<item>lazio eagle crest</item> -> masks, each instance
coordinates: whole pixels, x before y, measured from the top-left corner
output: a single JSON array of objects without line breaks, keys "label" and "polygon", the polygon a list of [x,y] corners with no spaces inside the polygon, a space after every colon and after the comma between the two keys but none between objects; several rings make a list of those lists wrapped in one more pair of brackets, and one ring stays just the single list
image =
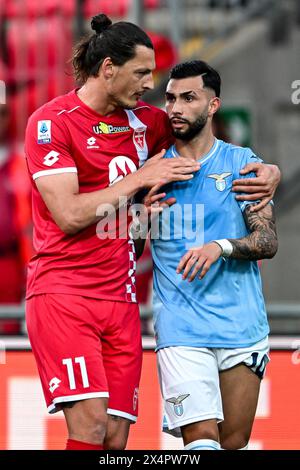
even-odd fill
[{"label": "lazio eagle crest", "polygon": [[220,174],[214,174],[208,175],[208,178],[212,178],[216,180],[215,181],[216,189],[221,192],[225,190],[226,186],[226,183],[225,178],[231,175],[233,173],[227,172],[226,172],[219,175]]},{"label": "lazio eagle crest", "polygon": [[173,397],[166,400],[168,402],[174,405],[174,411],[177,416],[182,416],[184,411],[182,403],[182,401],[186,399],[191,394],[185,394],[177,397]]}]

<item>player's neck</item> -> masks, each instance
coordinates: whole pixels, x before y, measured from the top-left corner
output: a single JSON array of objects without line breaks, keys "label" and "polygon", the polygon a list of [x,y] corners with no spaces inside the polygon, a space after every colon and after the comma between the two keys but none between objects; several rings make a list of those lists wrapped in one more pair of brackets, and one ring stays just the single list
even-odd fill
[{"label": "player's neck", "polygon": [[201,159],[205,155],[210,151],[213,146],[215,141],[215,137],[211,131],[207,132],[202,133],[202,132],[198,135],[191,141],[186,141],[177,139],[175,144],[176,150],[180,156],[197,160]]},{"label": "player's neck", "polygon": [[115,111],[116,106],[109,101],[107,94],[105,90],[100,88],[98,83],[90,81],[88,83],[83,85],[77,92],[77,96],[83,103],[94,111],[103,116],[109,115]]}]

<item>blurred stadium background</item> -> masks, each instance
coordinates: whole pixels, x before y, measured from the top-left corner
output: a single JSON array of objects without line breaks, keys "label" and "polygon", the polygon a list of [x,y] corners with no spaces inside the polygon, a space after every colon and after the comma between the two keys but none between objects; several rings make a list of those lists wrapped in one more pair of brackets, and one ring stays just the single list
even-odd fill
[{"label": "blurred stadium background", "polygon": [[[163,96],[169,68],[178,61],[199,58],[207,61],[220,71],[223,82],[222,97],[224,106],[214,121],[217,137],[237,144],[250,146],[267,162],[278,164],[282,171],[282,183],[275,198],[280,246],[276,259],[262,263],[264,289],[271,328],[272,361],[263,384],[250,448],[265,449],[300,449],[299,409],[300,365],[300,256],[299,251],[300,211],[300,0],[8,0],[0,0],[0,144],[0,449],[64,449],[66,430],[61,415],[47,416],[36,370],[27,338],[24,317],[24,297],[26,264],[32,253],[31,238],[30,190],[23,153],[24,131],[28,117],[38,106],[74,87],[69,61],[73,45],[89,28],[89,18],[100,12],[106,13],[114,20],[124,19],[135,22],[146,29],[154,42],[157,65],[155,76],[156,88],[144,99],[163,108]],[[145,347],[139,423],[132,427],[129,449],[180,449],[181,443],[172,438],[163,436],[160,429],[162,411],[157,381],[151,319],[151,258],[148,248],[138,264],[138,286],[141,302],[141,318]]]}]

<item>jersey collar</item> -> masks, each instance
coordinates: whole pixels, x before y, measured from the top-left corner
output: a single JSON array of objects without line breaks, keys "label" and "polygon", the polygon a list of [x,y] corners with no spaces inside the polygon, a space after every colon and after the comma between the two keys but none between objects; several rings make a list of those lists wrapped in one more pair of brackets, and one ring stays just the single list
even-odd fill
[{"label": "jersey collar", "polygon": [[[205,163],[215,154],[219,147],[220,142],[216,137],[213,145],[209,151],[209,152],[204,155],[199,159],[196,160],[202,165]],[[176,151],[175,143],[171,148],[171,152],[173,157],[177,157],[181,155]]]}]

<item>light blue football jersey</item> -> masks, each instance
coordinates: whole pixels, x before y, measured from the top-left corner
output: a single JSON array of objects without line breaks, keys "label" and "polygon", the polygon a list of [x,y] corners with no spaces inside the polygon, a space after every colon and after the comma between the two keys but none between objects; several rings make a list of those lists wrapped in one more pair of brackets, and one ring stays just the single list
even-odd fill
[{"label": "light blue football jersey", "polygon": [[[183,255],[192,247],[197,247],[216,239],[245,237],[249,234],[242,214],[248,202],[238,202],[231,190],[233,180],[241,177],[239,172],[247,163],[261,161],[249,148],[241,148],[216,139],[212,148],[200,161],[201,167],[192,180],[165,185],[163,190],[167,193],[166,197],[175,197],[177,201],[175,205],[164,210],[152,229],[151,244],[154,266],[154,294],[153,298],[154,326],[157,344],[157,349],[165,347],[181,345],[199,347],[237,348],[250,346],[268,335],[269,329],[262,291],[261,279],[257,262],[222,258],[212,265],[209,271],[201,281],[197,278],[192,282],[182,280],[182,273],[176,274],[176,268]],[[177,158],[176,148],[172,146],[166,153],[165,158]]]}]

